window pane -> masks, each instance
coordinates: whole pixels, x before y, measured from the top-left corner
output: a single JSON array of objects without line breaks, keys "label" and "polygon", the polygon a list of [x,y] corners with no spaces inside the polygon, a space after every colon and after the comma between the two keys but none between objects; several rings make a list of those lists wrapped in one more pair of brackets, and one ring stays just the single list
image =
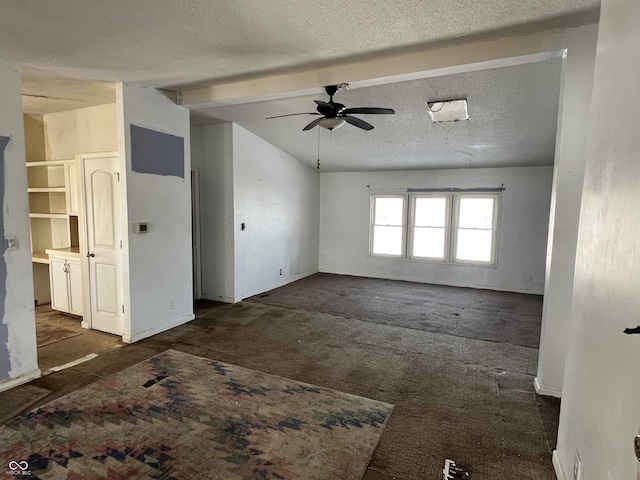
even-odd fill
[{"label": "window pane", "polygon": [[375,254],[392,255],[401,255],[402,251],[402,227],[380,226],[374,226],[373,253]]},{"label": "window pane", "polygon": [[458,229],[457,243],[456,260],[463,260],[489,262],[491,261],[492,245],[492,230],[472,230]]},{"label": "window pane", "polygon": [[414,229],[413,246],[413,256],[417,257],[434,258],[444,259],[445,243],[445,228],[421,228],[419,227]]},{"label": "window pane", "polygon": [[459,198],[459,222],[458,226],[461,228],[474,228],[491,229],[493,226],[493,214],[494,198]]},{"label": "window pane", "polygon": [[403,198],[377,197],[375,200],[375,214],[374,225],[394,225],[401,226],[403,217]]},{"label": "window pane", "polygon": [[447,198],[415,198],[415,226],[430,227],[444,227],[445,225],[446,206]]}]

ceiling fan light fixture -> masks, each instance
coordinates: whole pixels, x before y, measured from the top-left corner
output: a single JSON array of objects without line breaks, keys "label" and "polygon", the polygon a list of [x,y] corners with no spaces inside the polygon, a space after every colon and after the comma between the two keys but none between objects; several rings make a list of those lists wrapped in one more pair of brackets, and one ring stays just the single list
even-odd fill
[{"label": "ceiling fan light fixture", "polygon": [[326,129],[331,130],[338,128],[339,128],[345,124],[345,119],[339,118],[324,118],[320,120],[318,124],[322,127]]},{"label": "ceiling fan light fixture", "polygon": [[427,102],[427,107],[430,118],[434,123],[447,122],[456,122],[462,120],[468,120],[469,116],[467,106],[467,98],[459,99],[443,101]]}]

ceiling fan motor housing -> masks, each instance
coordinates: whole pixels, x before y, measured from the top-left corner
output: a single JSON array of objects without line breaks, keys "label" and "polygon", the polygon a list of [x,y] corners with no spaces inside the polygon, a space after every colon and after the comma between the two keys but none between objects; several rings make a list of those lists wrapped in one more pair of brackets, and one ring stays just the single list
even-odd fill
[{"label": "ceiling fan motor housing", "polygon": [[324,116],[328,118],[335,118],[341,115],[345,108],[343,104],[333,102],[331,98],[329,102],[318,103],[317,107],[317,111]]}]

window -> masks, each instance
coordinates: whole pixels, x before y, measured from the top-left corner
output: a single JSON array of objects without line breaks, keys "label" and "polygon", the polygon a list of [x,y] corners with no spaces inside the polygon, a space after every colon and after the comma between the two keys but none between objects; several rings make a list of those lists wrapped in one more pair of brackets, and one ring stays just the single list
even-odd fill
[{"label": "window", "polygon": [[427,196],[429,197],[417,196],[413,196],[413,216],[412,257],[427,258],[445,260],[447,251],[449,210],[447,197]]},{"label": "window", "polygon": [[494,263],[495,229],[495,212],[497,200],[495,196],[456,196],[457,217],[456,234],[456,244],[454,260],[459,261],[485,263]]},{"label": "window", "polygon": [[404,205],[405,201],[404,196],[372,196],[373,217],[371,251],[374,255],[402,256],[403,252],[404,236],[404,222],[405,212]]},{"label": "window", "polygon": [[471,264],[493,266],[496,261],[497,237],[497,223],[500,193],[441,193],[432,194],[412,193],[403,196],[373,195],[372,200],[372,207],[371,254],[450,263]]}]

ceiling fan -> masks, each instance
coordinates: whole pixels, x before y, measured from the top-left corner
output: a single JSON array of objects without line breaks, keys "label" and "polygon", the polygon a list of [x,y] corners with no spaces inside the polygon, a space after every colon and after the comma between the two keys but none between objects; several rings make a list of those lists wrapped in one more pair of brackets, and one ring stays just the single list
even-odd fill
[{"label": "ceiling fan", "polygon": [[289,114],[270,117],[266,119],[278,118],[297,115],[314,115],[321,116],[308,124],[303,128],[303,132],[309,130],[318,125],[329,130],[332,130],[348,123],[364,130],[372,130],[374,126],[359,118],[354,117],[350,114],[395,114],[394,110],[389,108],[369,107],[346,108],[345,105],[333,101],[333,97],[339,89],[344,89],[348,88],[348,84],[342,84],[338,85],[330,85],[325,87],[325,91],[329,96],[329,102],[314,100],[317,105],[316,112],[309,112]]}]

